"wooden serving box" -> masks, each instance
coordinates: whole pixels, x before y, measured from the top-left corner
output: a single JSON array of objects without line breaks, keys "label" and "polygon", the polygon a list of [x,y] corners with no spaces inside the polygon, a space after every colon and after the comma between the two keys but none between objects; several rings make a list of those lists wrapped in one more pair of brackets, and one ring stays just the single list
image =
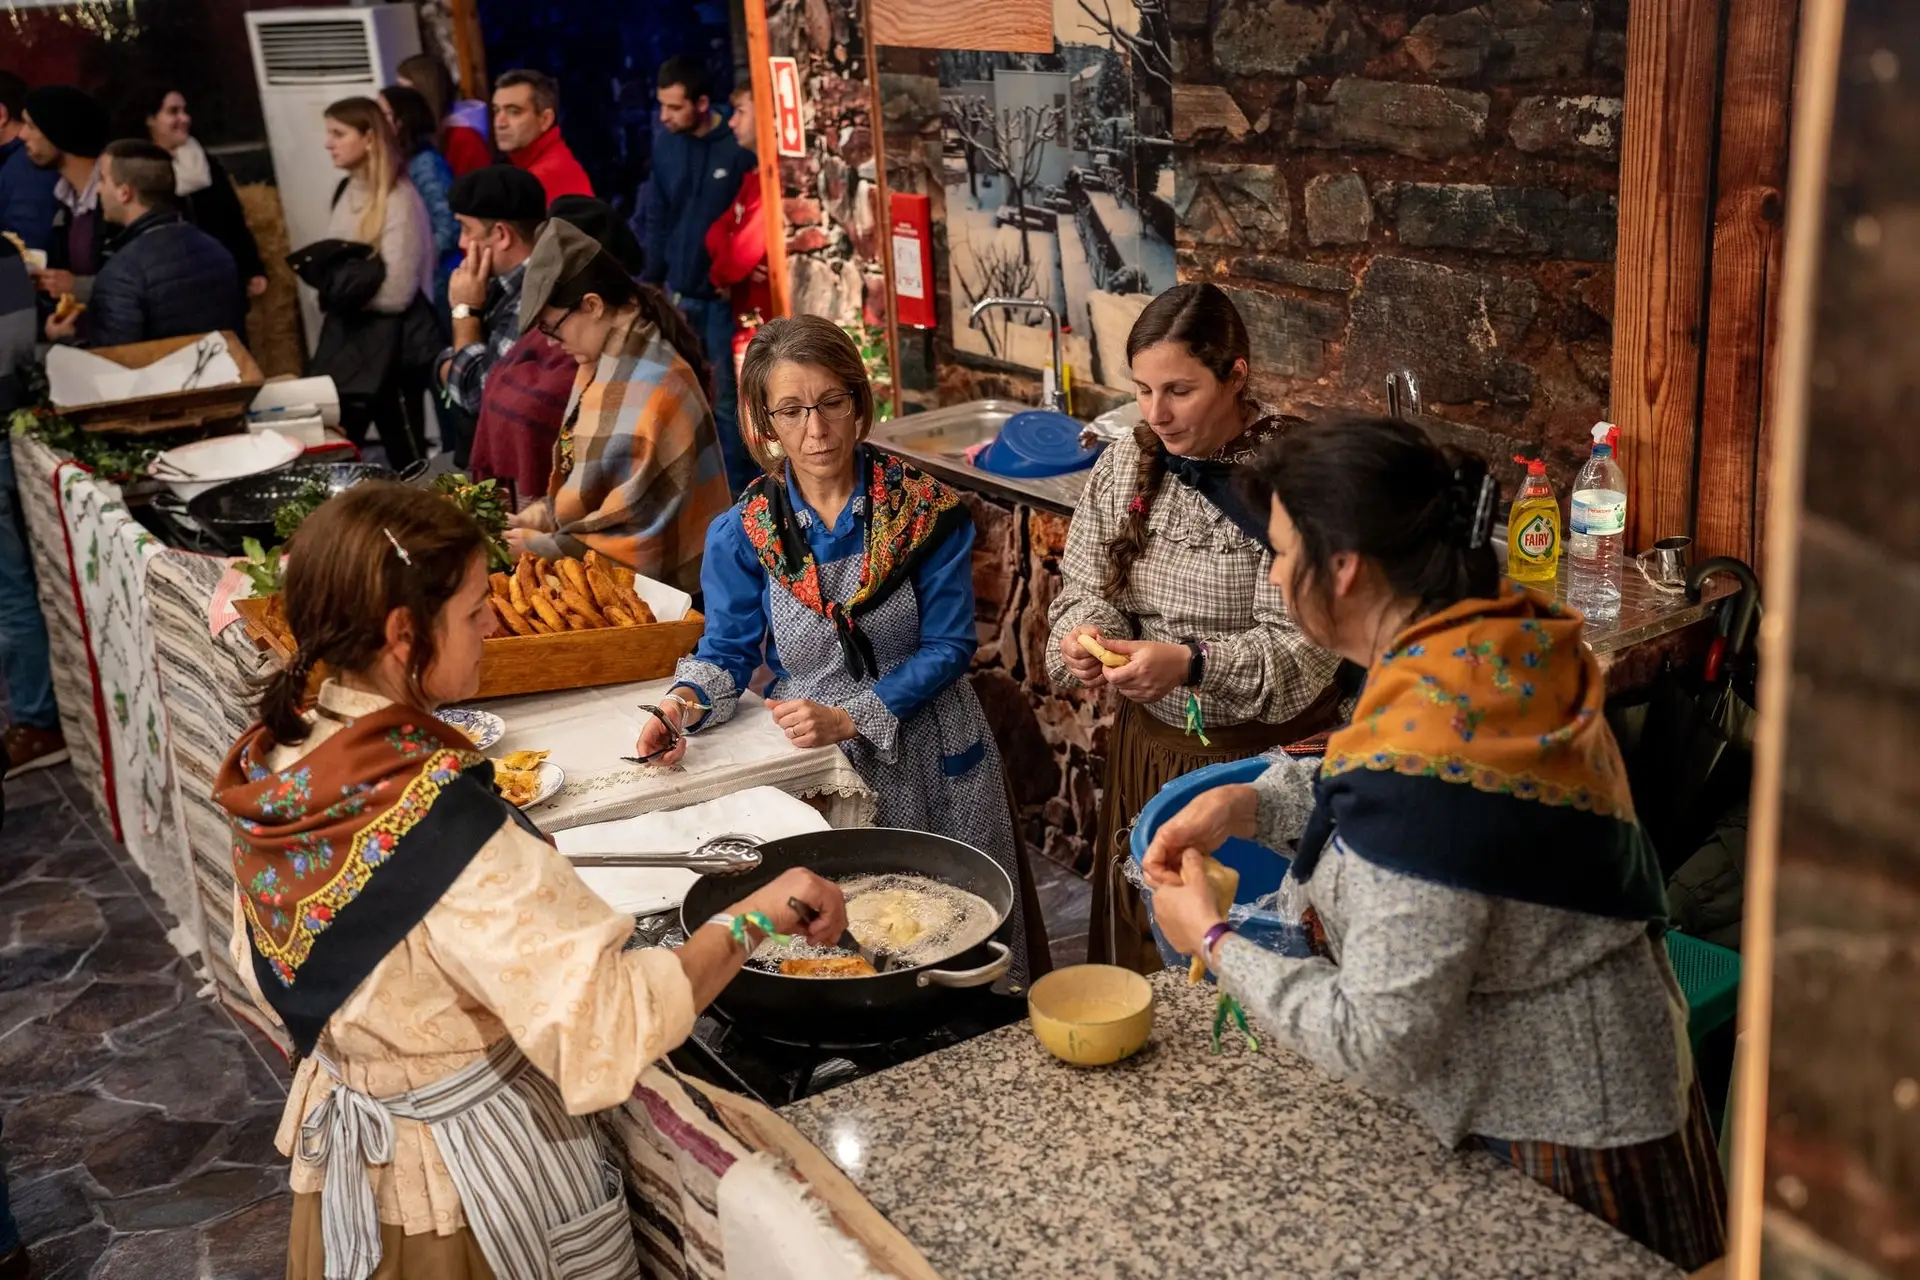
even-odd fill
[{"label": "wooden serving box", "polygon": [[[671,676],[679,659],[694,651],[704,631],[704,617],[697,611],[690,611],[683,619],[673,622],[529,636],[499,636],[484,642],[479,688],[474,698],[490,698],[661,679]],[[265,599],[245,598],[231,602],[253,640],[285,665],[294,656],[284,637],[265,622],[270,607]],[[316,689],[324,674],[317,670],[310,682],[310,691]]]},{"label": "wooden serving box", "polygon": [[[241,376],[238,381],[216,386],[119,400],[56,407],[56,413],[88,431],[145,435],[194,427],[217,429],[243,426],[246,409],[265,382],[262,370],[234,332],[220,331]],[[129,368],[143,368],[201,340],[204,334],[192,335],[97,349],[91,353]]]},{"label": "wooden serving box", "polygon": [[478,699],[661,679],[671,676],[679,659],[693,652],[704,631],[704,615],[691,610],[680,621],[529,636],[498,636],[484,642]]}]

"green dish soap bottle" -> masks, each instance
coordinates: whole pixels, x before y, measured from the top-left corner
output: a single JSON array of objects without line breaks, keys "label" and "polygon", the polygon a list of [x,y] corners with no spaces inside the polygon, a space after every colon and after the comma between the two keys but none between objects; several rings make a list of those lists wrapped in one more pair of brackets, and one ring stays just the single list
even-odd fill
[{"label": "green dish soap bottle", "polygon": [[1527,466],[1526,478],[1511,507],[1508,524],[1507,576],[1518,583],[1546,587],[1550,592],[1556,582],[1562,543],[1560,507],[1548,480],[1544,459],[1524,459],[1516,454],[1514,461]]}]

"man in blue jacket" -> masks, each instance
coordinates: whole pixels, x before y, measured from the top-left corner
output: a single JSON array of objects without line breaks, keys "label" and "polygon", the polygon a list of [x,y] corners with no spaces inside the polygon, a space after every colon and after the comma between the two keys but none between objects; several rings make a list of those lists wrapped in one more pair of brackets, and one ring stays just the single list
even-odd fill
[{"label": "man in blue jacket", "polygon": [[45,252],[50,246],[55,208],[54,190],[60,175],[35,166],[20,136],[27,94],[27,83],[14,73],[0,69],[0,230],[15,233],[28,248]]},{"label": "man in blue jacket", "polygon": [[728,297],[712,284],[705,237],[712,224],[730,210],[744,174],[758,165],[756,155],[742,148],[711,107],[707,71],[696,61],[675,56],[663,63],[656,79],[661,119],[667,130],[654,150],[646,222],[646,260],[641,281],[666,288],[701,339],[714,372],[713,409],[730,488],[736,497],[760,472],[747,450],[738,425],[732,345],[736,322]]},{"label": "man in blue jacket", "polygon": [[102,157],[99,183],[101,214],[119,230],[95,281],[87,312],[59,323],[50,317],[45,331],[49,341],[75,340],[76,326],[88,345],[106,347],[241,327],[241,292],[235,260],[224,246],[186,220],[175,197],[175,177],[170,153],[148,141],[127,139],[109,144]]}]

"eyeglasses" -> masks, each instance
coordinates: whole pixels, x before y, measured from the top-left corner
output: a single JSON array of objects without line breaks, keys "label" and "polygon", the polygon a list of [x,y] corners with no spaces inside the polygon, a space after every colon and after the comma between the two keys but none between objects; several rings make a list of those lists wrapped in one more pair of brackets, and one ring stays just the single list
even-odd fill
[{"label": "eyeglasses", "polygon": [[814,405],[791,405],[771,410],[769,415],[778,426],[789,429],[803,428],[812,413],[818,411],[825,421],[832,423],[843,423],[850,420],[856,415],[856,400],[850,393],[840,392],[825,397]]},{"label": "eyeglasses", "polygon": [[560,337],[559,330],[577,309],[569,306],[559,319],[550,323],[545,321],[537,321],[535,327],[541,334],[551,340],[558,341]]}]

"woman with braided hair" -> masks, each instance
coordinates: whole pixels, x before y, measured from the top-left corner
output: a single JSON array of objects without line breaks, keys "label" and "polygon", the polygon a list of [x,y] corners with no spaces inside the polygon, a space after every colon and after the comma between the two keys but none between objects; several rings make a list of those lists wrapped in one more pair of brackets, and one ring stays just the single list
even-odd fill
[{"label": "woman with braided hair", "polygon": [[[1224,291],[1205,283],[1181,285],[1151,301],[1129,333],[1127,351],[1142,417],[1132,439],[1112,443],[1096,464],[1072,522],[1062,563],[1063,586],[1050,611],[1049,676],[1057,687],[1109,688],[1118,695],[1096,837],[1089,958],[1152,972],[1162,967],[1137,892],[1119,871],[1129,824],[1163,784],[1196,768],[1251,756],[1330,728],[1338,714],[1337,658],[1302,637],[1270,575],[1264,512],[1249,511],[1230,483],[1231,470],[1281,431],[1284,419],[1254,401],[1248,390],[1250,347],[1245,323]],[[1109,666],[1082,638],[1120,662]]]}]

